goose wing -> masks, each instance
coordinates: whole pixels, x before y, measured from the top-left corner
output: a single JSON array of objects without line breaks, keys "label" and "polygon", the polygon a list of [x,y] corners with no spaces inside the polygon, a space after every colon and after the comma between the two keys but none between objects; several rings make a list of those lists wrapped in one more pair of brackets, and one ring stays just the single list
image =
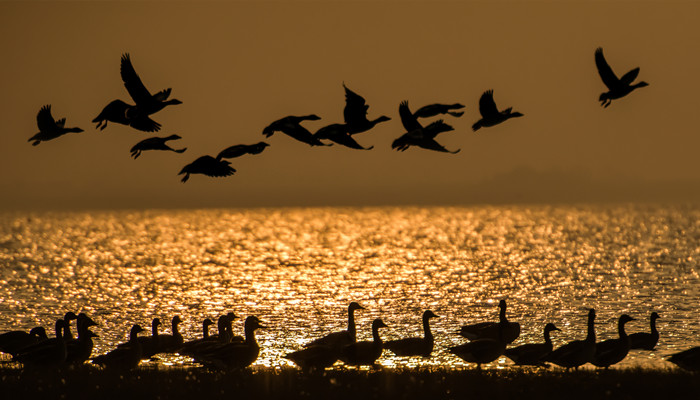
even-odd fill
[{"label": "goose wing", "polygon": [[345,91],[346,104],[344,110],[344,119],[347,124],[367,121],[366,115],[369,107],[366,103],[365,99],[348,88],[343,84]]},{"label": "goose wing", "polygon": [[160,130],[161,125],[157,122],[148,117],[142,117],[138,118],[129,120],[129,126],[141,131],[148,132],[155,132]]},{"label": "goose wing", "polygon": [[353,149],[364,150],[369,150],[373,148],[373,146],[367,147],[362,146],[354,139],[348,133],[339,134],[334,136],[329,139],[336,143]]},{"label": "goose wing", "polygon": [[419,146],[423,148],[440,152],[442,152],[454,154],[458,153],[462,149],[458,149],[454,151],[452,151],[448,150],[437,142],[432,138],[424,138],[424,139],[420,141]]},{"label": "goose wing", "polygon": [[628,72],[620,78],[620,83],[624,84],[625,85],[629,85],[635,80],[638,75],[640,71],[639,67],[636,68]]},{"label": "goose wing", "polygon": [[595,62],[600,76],[603,82],[609,89],[613,89],[619,85],[619,80],[607,62],[604,57],[602,48],[597,48],[595,52]]},{"label": "goose wing", "polygon": [[484,119],[491,119],[499,114],[496,104],[493,98],[493,90],[487,90],[481,95],[479,102],[479,109],[480,113]]},{"label": "goose wing", "polygon": [[120,73],[124,84],[131,97],[137,104],[147,102],[152,98],[151,94],[144,85],[138,75],[135,71],[131,62],[129,53],[122,54]]},{"label": "goose wing", "polygon": [[428,125],[424,130],[424,137],[429,138],[435,138],[438,134],[454,130],[454,129],[451,125],[447,124],[442,120],[438,120]]},{"label": "goose wing", "polygon": [[49,131],[53,130],[57,127],[56,123],[51,114],[51,105],[44,105],[40,110],[37,115],[37,123],[39,130],[43,132],[45,131]]},{"label": "goose wing", "polygon": [[422,130],[422,127],[415,117],[411,112],[408,105],[408,101],[401,101],[399,108],[399,112],[403,126],[409,132],[418,130]]}]

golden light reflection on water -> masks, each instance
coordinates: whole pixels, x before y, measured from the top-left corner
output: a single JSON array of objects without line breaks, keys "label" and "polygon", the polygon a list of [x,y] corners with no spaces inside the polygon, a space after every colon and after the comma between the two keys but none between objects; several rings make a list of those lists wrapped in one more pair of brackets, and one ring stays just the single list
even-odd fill
[{"label": "golden light reflection on water", "polygon": [[[507,298],[509,319],[522,323],[522,335],[513,345],[540,340],[545,322],[553,322],[563,330],[552,337],[556,345],[585,336],[586,307],[598,309],[597,329],[599,340],[616,336],[616,317],[625,312],[638,319],[628,325],[628,332],[648,331],[648,314],[653,310],[660,313],[661,342],[654,353],[633,351],[622,365],[668,366],[661,357],[699,343],[700,287],[700,226],[698,209],[686,207],[614,207],[500,207],[454,208],[296,209],[1,214],[0,247],[0,331],[41,325],[48,326],[67,310],[88,312],[99,324],[95,353],[103,353],[124,339],[131,323],[149,326],[153,316],[168,322],[176,313],[186,322],[180,328],[187,339],[201,336],[201,321],[231,311],[241,316],[256,315],[270,328],[257,332],[262,349],[256,365],[278,367],[290,364],[280,357],[313,338],[345,327],[348,302],[357,301],[367,309],[357,311],[358,341],[371,339],[370,322],[380,316],[390,328],[382,330],[382,338],[390,339],[422,334],[420,315],[427,308],[441,316],[431,324],[437,343],[432,359],[398,358],[386,352],[378,362],[389,367],[466,365],[445,351],[448,346],[464,341],[454,334],[462,324],[497,319],[497,300]],[[187,357],[161,357],[162,364],[188,364]],[[511,363],[502,358],[490,366],[502,369]],[[242,319],[234,325],[242,333]]]}]

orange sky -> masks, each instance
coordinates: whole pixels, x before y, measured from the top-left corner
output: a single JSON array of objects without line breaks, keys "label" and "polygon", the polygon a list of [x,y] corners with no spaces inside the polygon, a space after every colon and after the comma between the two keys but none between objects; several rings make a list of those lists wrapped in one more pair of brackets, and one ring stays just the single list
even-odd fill
[{"label": "orange sky", "polygon": [[[29,209],[137,208],[333,205],[443,204],[534,202],[700,200],[700,136],[696,127],[699,89],[700,4],[689,2],[307,2],[0,2],[0,39],[3,61],[0,65],[0,130],[0,210]],[[90,122],[110,100],[130,100],[118,74],[121,53],[129,52],[136,70],[152,93],[170,86],[183,104],[166,108],[152,117],[163,125],[159,137],[176,133],[184,138],[176,145],[189,147],[185,154],[150,152],[133,161],[128,148],[150,135],[113,123],[100,133]],[[368,101],[370,119],[385,114],[393,119],[355,137],[362,145],[376,147],[367,153],[338,146],[313,148],[279,133],[265,140],[261,130],[272,121],[287,115],[318,114],[323,119],[304,123],[311,131],[341,121],[344,102],[343,81]],[[456,130],[438,138],[449,149],[462,148],[456,156],[412,148],[402,153],[391,150],[390,143],[404,132],[398,116],[398,103],[407,99],[413,110],[431,102],[465,103],[464,117],[446,119]],[[183,185],[176,173],[199,155],[214,154],[229,145],[262,141],[272,144],[263,154],[231,160],[237,175],[218,179],[194,175]],[[639,78],[651,84],[602,110],[596,98],[605,89],[596,72],[593,55],[599,45],[618,76],[639,65]],[[525,113],[525,117],[474,133],[469,128],[478,118],[478,98],[486,89],[494,89],[497,104]],[[67,117],[67,125],[86,129],[33,147],[26,140],[37,131],[35,115],[43,104],[52,104],[54,118]]]}]

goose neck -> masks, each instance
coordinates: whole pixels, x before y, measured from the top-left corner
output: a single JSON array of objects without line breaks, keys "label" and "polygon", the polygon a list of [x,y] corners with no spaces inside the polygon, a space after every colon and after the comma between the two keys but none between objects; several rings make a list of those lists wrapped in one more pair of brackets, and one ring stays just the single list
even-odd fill
[{"label": "goose neck", "polygon": [[595,343],[596,339],[594,322],[595,318],[595,316],[591,315],[588,319],[588,324],[586,341]]},{"label": "goose neck", "polygon": [[433,338],[433,336],[430,327],[429,321],[429,317],[423,317],[423,321],[424,337],[427,338]]},{"label": "goose neck", "polygon": [[356,329],[354,317],[354,311],[356,311],[352,308],[349,308],[348,313],[348,326],[347,331],[350,335],[353,341],[357,340],[356,339]]}]

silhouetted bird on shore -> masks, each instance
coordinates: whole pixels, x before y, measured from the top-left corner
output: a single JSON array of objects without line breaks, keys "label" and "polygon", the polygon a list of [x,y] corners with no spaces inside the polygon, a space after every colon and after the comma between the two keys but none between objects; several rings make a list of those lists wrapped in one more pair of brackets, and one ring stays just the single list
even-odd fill
[{"label": "silhouetted bird on shore", "polygon": [[507,342],[503,339],[504,335],[504,331],[507,326],[505,323],[498,323],[499,332],[496,338],[480,338],[461,345],[449,347],[448,351],[464,360],[464,361],[477,364],[477,368],[480,369],[482,364],[491,362],[497,359],[504,354],[506,348]]},{"label": "silhouetted bird on shore", "polygon": [[134,159],[139,157],[142,151],[153,150],[159,150],[172,151],[178,153],[182,153],[188,149],[186,148],[178,149],[174,149],[168,146],[166,142],[171,140],[182,139],[179,135],[174,134],[166,137],[153,137],[145,139],[139,142],[130,149],[131,155]]},{"label": "silhouetted bird on shore", "polygon": [[355,302],[351,302],[348,307],[348,326],[346,330],[334,332],[328,334],[320,338],[318,338],[304,345],[304,347],[318,346],[318,345],[334,347],[340,349],[356,341],[356,327],[354,317],[355,310],[361,310],[365,308],[358,304],[360,303]]},{"label": "silhouetted bird on shore", "polygon": [[368,341],[354,342],[344,347],[341,352],[340,358],[346,365],[373,365],[377,359],[381,356],[383,349],[383,342],[379,334],[379,329],[388,327],[381,319],[377,318],[372,322],[372,331],[373,341]]},{"label": "silhouetted bird on shore", "polygon": [[51,338],[22,349],[13,357],[13,361],[19,361],[27,367],[46,368],[58,367],[65,362],[67,354],[65,332],[64,330],[67,324],[63,319],[58,319],[55,324],[55,338]]},{"label": "silhouetted bird on shore", "polygon": [[210,156],[206,155],[198,158],[194,161],[184,167],[178,174],[179,175],[186,174],[180,181],[185,182],[189,179],[190,174],[201,174],[212,177],[224,177],[232,175],[237,171],[234,168],[230,167],[230,162],[223,160],[219,160]]},{"label": "silhouetted bird on shore", "polygon": [[640,68],[632,69],[620,78],[617,77],[605,59],[602,48],[595,49],[595,61],[600,77],[609,90],[601,94],[599,98],[600,104],[606,108],[611,104],[613,99],[618,99],[625,96],[638,88],[648,86],[648,83],[641,81],[633,85],[631,84],[639,74]]},{"label": "silhouetted bird on shore", "polygon": [[92,122],[97,124],[96,129],[104,130],[107,126],[107,122],[112,122],[130,126],[135,129],[146,132],[155,132],[160,130],[161,125],[147,116],[138,114],[135,106],[126,103],[121,100],[114,100],[108,104]]},{"label": "silhouetted bird on shore", "polygon": [[44,105],[37,114],[37,124],[39,129],[38,133],[31,137],[28,141],[31,142],[33,141],[32,145],[37,146],[42,141],[46,141],[54,139],[71,132],[84,132],[81,128],[76,127],[70,128],[66,128],[65,125],[66,119],[64,118],[55,121],[51,113],[51,105]]},{"label": "silhouetted bird on shore", "polygon": [[622,314],[618,320],[618,338],[605,340],[596,344],[596,350],[594,359],[590,362],[596,366],[606,368],[623,360],[627,355],[630,349],[630,340],[625,331],[624,324],[635,319],[626,314]]},{"label": "silhouetted bird on shore", "polygon": [[381,122],[390,120],[390,118],[386,116],[381,116],[373,120],[367,120],[367,112],[369,108],[364,98],[351,90],[343,83],[343,86],[345,90],[346,104],[344,110],[344,119],[348,134],[351,135],[358,133],[364,132],[371,129],[377,124]]},{"label": "silhouetted bird on shore", "polygon": [[470,340],[486,338],[497,339],[500,334],[503,333],[503,339],[506,343],[510,343],[519,337],[520,331],[520,324],[517,322],[511,322],[507,320],[506,313],[507,306],[505,300],[500,300],[498,305],[499,311],[499,322],[483,322],[462,326],[458,334]]},{"label": "silhouetted bird on shore", "polygon": [[544,329],[544,343],[529,343],[505,350],[504,355],[512,360],[517,365],[544,365],[544,358],[550,354],[553,350],[553,344],[549,333],[554,330],[559,330],[553,323],[547,323]]},{"label": "silhouetted bird on shore", "polygon": [[436,121],[425,127],[420,124],[410,110],[407,101],[403,101],[398,108],[402,123],[407,132],[392,142],[392,148],[403,152],[411,146],[416,146],[430,150],[455,154],[461,150],[450,151],[435,141],[435,136],[440,133],[453,130],[453,127],[445,123],[441,120]]},{"label": "silhouetted bird on shore", "polygon": [[362,146],[354,140],[348,131],[348,126],[345,124],[332,124],[321,128],[313,135],[318,139],[327,139],[346,147],[362,150],[371,150],[374,146],[366,148]]},{"label": "silhouetted bird on shore", "polygon": [[548,356],[545,357],[545,361],[551,362],[565,368],[577,368],[582,365],[589,362],[593,362],[596,352],[595,318],[596,314],[594,309],[590,309],[588,313],[587,328],[587,337],[583,340],[576,340],[565,344],[551,352]]},{"label": "silhouetted bird on shore", "polygon": [[242,144],[229,147],[223,150],[218,154],[216,158],[217,160],[235,158],[239,157],[246,154],[250,154],[252,155],[261,153],[269,144],[261,141],[255,144],[249,145]]},{"label": "silhouetted bird on shore", "polygon": [[131,328],[128,343],[119,345],[118,347],[106,354],[95,357],[91,362],[98,365],[102,365],[109,369],[120,370],[129,370],[135,368],[139,363],[141,359],[142,353],[141,345],[138,340],[138,333],[143,332],[143,330],[140,325],[136,324]]},{"label": "silhouetted bird on shore", "polygon": [[137,114],[147,116],[159,111],[169,105],[183,104],[180,100],[174,99],[167,100],[171,92],[171,87],[152,95],[147,89],[134,69],[128,53],[122,54],[120,72],[125,87],[136,104]]},{"label": "silhouetted bird on shore", "polygon": [[493,98],[493,90],[488,90],[481,95],[479,102],[479,110],[482,118],[471,126],[474,132],[483,127],[490,127],[501,123],[511,118],[524,116],[519,112],[512,112],[512,107],[507,108],[503,111],[499,111]]},{"label": "silhouetted bird on shore", "polygon": [[8,353],[14,356],[22,349],[48,339],[46,331],[44,327],[39,326],[33,328],[28,332],[17,330],[0,334],[0,352]]},{"label": "silhouetted bird on shore", "polygon": [[288,116],[273,122],[263,130],[264,137],[270,137],[277,131],[281,132],[297,140],[312,146],[330,146],[330,144],[325,144],[315,137],[312,133],[299,124],[306,120],[318,120],[321,118],[316,115],[312,114],[311,115],[301,116]]},{"label": "silhouetted bird on shore", "polygon": [[691,371],[700,371],[700,345],[671,355],[667,360],[686,370]]},{"label": "silhouetted bird on shore", "polygon": [[465,112],[455,112],[450,110],[465,108],[465,106],[459,103],[451,104],[444,104],[437,103],[423,106],[415,112],[414,116],[418,118],[427,118],[436,116],[440,114],[447,114],[456,117],[462,116]]},{"label": "silhouetted bird on shore", "polygon": [[422,314],[422,320],[424,335],[423,337],[412,337],[388,341],[383,346],[398,356],[415,356],[430,357],[434,346],[434,338],[429,325],[430,318],[438,318],[432,311],[428,310]]},{"label": "silhouetted bird on shore", "polygon": [[657,344],[659,339],[659,333],[656,327],[656,320],[660,318],[659,314],[653,311],[650,316],[650,332],[639,332],[629,335],[630,341],[630,349],[636,349],[653,350]]}]

